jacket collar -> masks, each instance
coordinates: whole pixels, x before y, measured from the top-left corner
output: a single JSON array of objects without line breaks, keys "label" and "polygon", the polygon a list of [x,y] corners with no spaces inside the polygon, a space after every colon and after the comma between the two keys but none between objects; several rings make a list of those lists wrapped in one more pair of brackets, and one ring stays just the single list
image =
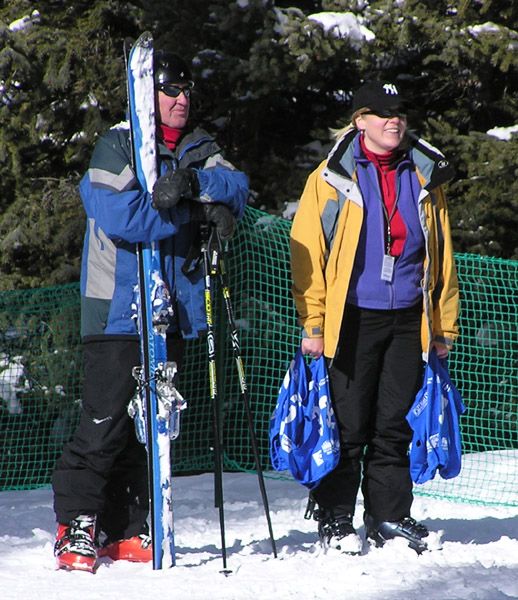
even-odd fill
[{"label": "jacket collar", "polygon": [[423,188],[430,191],[437,187],[445,184],[452,180],[455,174],[454,168],[450,164],[443,154],[436,148],[421,138],[419,138],[411,132],[409,132],[410,146],[410,155],[413,162],[424,179]]},{"label": "jacket collar", "polygon": [[159,139],[158,147],[160,155],[172,158],[176,157],[180,160],[185,153],[195,148],[200,148],[207,145],[204,151],[199,151],[203,154],[202,158],[206,158],[210,155],[221,150],[213,137],[200,127],[196,127],[193,131],[189,132],[182,136],[177,146],[173,151],[168,149]]},{"label": "jacket collar", "polygon": [[[439,150],[411,132],[408,132],[409,146],[409,157],[416,166],[424,181],[422,187],[428,191],[445,184],[454,177],[454,169]],[[359,134],[356,129],[352,128],[345,132],[335,145],[328,156],[327,167],[331,173],[350,180],[355,180],[356,161],[355,152],[355,140]]]}]

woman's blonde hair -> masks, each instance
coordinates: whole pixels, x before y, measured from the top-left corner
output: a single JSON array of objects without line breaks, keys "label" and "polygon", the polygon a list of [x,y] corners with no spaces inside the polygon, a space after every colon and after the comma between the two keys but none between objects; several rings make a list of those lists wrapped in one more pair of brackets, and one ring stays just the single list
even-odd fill
[{"label": "woman's blonde hair", "polygon": [[335,129],[330,127],[330,134],[335,140],[340,138],[344,133],[353,129],[357,129],[356,123],[356,119],[362,114],[366,114],[366,113],[370,112],[370,108],[364,107],[356,110],[351,116],[350,123],[340,128]]}]

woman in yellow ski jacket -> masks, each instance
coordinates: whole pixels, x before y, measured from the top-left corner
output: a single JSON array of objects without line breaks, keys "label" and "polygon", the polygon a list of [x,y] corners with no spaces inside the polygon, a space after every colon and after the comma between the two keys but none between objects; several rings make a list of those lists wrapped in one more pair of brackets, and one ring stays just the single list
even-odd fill
[{"label": "woman in yellow ski jacket", "polygon": [[[324,356],[331,358],[335,356],[346,297],[364,214],[362,194],[358,186],[355,168],[350,164],[350,171],[343,167],[340,160],[358,132],[354,127],[342,135],[329,156],[309,176],[294,219],[291,231],[291,264],[293,284],[292,290],[304,338],[324,338]],[[442,155],[423,141],[411,138],[411,149],[422,191],[418,207],[426,244],[426,253],[423,265],[423,310],[421,339],[423,354],[427,355],[432,341],[451,347],[458,334],[457,320],[459,303],[457,274],[454,263],[448,215],[443,186],[451,177],[451,171]]]},{"label": "woman in yellow ski jacket", "polygon": [[408,455],[411,431],[405,417],[422,382],[423,363],[433,346],[441,358],[446,356],[458,334],[457,323],[459,297],[446,202],[443,187],[452,177],[452,170],[442,153],[408,131],[404,103],[395,84],[385,82],[365,83],[353,96],[352,126],[338,133],[338,140],[326,160],[309,176],[291,230],[292,291],[303,332],[301,352],[316,358],[323,355],[327,358],[332,399],[340,432],[341,461],[310,494],[322,543],[352,554],[361,552],[361,542],[352,522],[360,484],[364,501],[364,522],[367,537],[379,546],[392,537],[404,537],[418,553],[426,548],[427,529],[409,516],[413,498]]}]

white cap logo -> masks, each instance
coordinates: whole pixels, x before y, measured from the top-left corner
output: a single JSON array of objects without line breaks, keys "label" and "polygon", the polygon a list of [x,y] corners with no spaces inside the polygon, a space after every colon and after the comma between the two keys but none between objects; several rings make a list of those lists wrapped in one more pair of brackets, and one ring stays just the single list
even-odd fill
[{"label": "white cap logo", "polygon": [[395,85],[386,83],[386,84],[383,85],[383,89],[384,89],[386,94],[395,95],[399,94],[398,93],[398,91]]}]

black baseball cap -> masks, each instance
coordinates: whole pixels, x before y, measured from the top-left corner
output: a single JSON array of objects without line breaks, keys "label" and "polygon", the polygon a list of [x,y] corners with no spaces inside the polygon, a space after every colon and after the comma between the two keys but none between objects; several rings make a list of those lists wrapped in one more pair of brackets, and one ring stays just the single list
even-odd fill
[{"label": "black baseball cap", "polygon": [[365,83],[354,93],[352,107],[353,113],[362,108],[366,108],[374,113],[381,116],[392,116],[406,113],[407,109],[407,103],[401,94],[397,86],[393,83],[382,81],[371,81]]}]

